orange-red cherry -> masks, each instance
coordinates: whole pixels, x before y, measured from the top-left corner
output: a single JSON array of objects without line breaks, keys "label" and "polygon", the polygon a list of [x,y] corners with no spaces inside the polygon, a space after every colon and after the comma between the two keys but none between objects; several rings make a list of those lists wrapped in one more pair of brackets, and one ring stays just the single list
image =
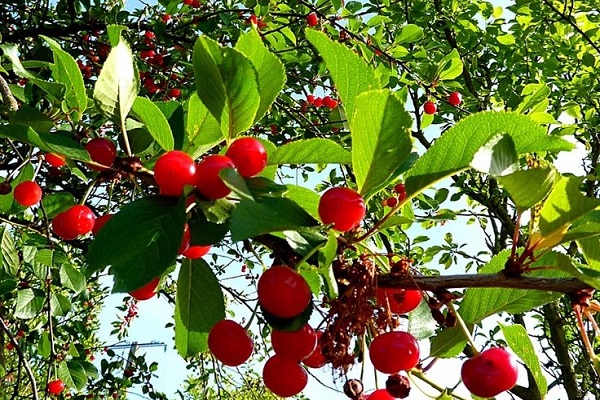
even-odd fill
[{"label": "orange-red cherry", "polygon": [[317,331],[316,333],[317,341],[317,345],[315,349],[310,356],[303,360],[303,364],[311,368],[321,368],[328,362],[322,352],[322,345],[320,341],[324,331]]},{"label": "orange-red cherry", "polygon": [[62,167],[62,166],[66,165],[65,158],[64,156],[53,153],[48,153],[44,155],[44,158],[47,163],[53,167],[58,168]]},{"label": "orange-red cherry", "polygon": [[306,22],[309,27],[313,27],[319,24],[319,19],[316,13],[312,12],[313,13],[308,14],[306,18]]},{"label": "orange-red cherry", "polygon": [[423,110],[425,114],[432,115],[436,113],[437,111],[437,105],[432,101],[426,101],[423,105]]},{"label": "orange-red cherry", "polygon": [[42,197],[43,192],[41,188],[37,182],[33,181],[23,181],[15,187],[13,192],[15,200],[21,205],[25,207],[29,207],[39,203]]},{"label": "orange-red cherry", "polygon": [[181,253],[183,256],[189,259],[197,259],[202,257],[207,254],[210,250],[211,249],[211,245],[201,246],[203,245],[190,245],[186,250]]},{"label": "orange-red cherry", "polygon": [[392,396],[390,394],[386,389],[378,389],[373,392],[366,397],[365,400],[394,400],[396,399]]}]

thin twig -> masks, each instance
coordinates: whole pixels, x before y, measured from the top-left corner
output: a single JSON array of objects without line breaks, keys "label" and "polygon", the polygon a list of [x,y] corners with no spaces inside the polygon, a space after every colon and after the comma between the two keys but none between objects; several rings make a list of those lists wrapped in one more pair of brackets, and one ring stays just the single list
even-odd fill
[{"label": "thin twig", "polygon": [[19,358],[23,364],[31,383],[32,387],[32,400],[39,400],[36,380],[31,368],[21,348],[20,348],[16,339],[2,318],[0,318],[0,326],[5,333],[6,333],[18,354]]}]

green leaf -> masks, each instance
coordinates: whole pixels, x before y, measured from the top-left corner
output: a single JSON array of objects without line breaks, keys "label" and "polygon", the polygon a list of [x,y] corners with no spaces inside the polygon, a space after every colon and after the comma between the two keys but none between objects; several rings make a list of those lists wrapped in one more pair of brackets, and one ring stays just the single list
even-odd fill
[{"label": "green leaf", "polygon": [[58,377],[64,382],[67,387],[76,388],[77,390],[81,390],[86,387],[87,381],[87,376],[86,372],[84,368],[79,362],[75,361],[61,361],[58,366]]},{"label": "green leaf", "polygon": [[0,254],[2,261],[2,269],[8,276],[12,277],[16,277],[18,273],[20,265],[20,261],[18,252],[15,246],[14,240],[9,230],[4,226],[0,232]]},{"label": "green leaf", "polygon": [[463,68],[463,64],[457,49],[453,49],[451,53],[450,53],[444,57],[440,61],[436,75],[439,81],[448,80],[452,80],[456,78],[462,74]]},{"label": "green leaf", "polygon": [[331,299],[338,297],[338,287],[334,273],[332,263],[337,254],[337,248],[338,246],[337,237],[334,232],[330,232],[326,243],[323,247],[319,249],[318,256],[319,268],[319,272],[324,283],[327,295]]},{"label": "green leaf", "polygon": [[108,25],[107,26],[107,34],[112,47],[116,47],[122,38],[122,32],[127,30],[128,28],[126,26],[114,24],[110,24]]},{"label": "green leaf", "polygon": [[259,203],[243,199],[236,208],[231,217],[231,226],[232,240],[239,241],[254,237],[265,233],[289,230],[296,230],[303,227],[309,227],[318,225],[317,221],[311,217],[308,213],[294,202],[286,198],[272,198],[266,199]]},{"label": "green leaf", "polygon": [[193,60],[197,92],[200,99],[219,123],[222,131],[226,138],[232,139],[238,134],[250,128],[254,121],[260,102],[257,72],[250,60],[237,50],[230,48],[223,48],[215,41],[205,36],[201,36],[195,43],[193,53]]},{"label": "green leaf", "polygon": [[71,193],[61,192],[53,193],[45,194],[42,200],[43,207],[45,212],[49,219],[51,219],[59,213],[65,211],[69,208],[77,203],[75,199]]},{"label": "green leaf", "polygon": [[94,379],[98,379],[99,375],[99,373],[96,367],[91,363],[87,361],[80,361],[80,363],[83,367],[85,371],[88,378]]},{"label": "green leaf", "polygon": [[175,321],[176,321],[175,334],[176,347],[180,355],[186,358],[208,350],[207,341],[209,330],[219,321],[225,318],[225,303],[222,291],[218,280],[207,263],[201,259],[193,260],[186,259],[182,264],[179,274],[177,285]]},{"label": "green leaf", "polygon": [[67,263],[61,265],[59,275],[60,273],[60,280],[62,285],[67,288],[73,290],[77,294],[83,291],[86,287],[86,281],[85,277],[81,272],[71,265]]},{"label": "green leaf", "polygon": [[507,34],[503,35],[500,35],[496,37],[497,41],[502,44],[508,46],[514,45],[515,43],[515,37],[511,34]]},{"label": "green leaf", "polygon": [[188,221],[191,237],[190,243],[194,245],[211,245],[219,243],[226,235],[229,231],[229,224],[225,222],[219,223],[210,222],[202,211],[197,209],[192,210],[192,215]]},{"label": "green leaf", "polygon": [[41,356],[45,358],[49,357],[51,353],[51,344],[49,332],[45,331],[43,331],[41,335],[40,340],[38,344],[38,351]]},{"label": "green leaf", "polygon": [[184,197],[174,199],[161,196],[147,196],[131,202],[126,205],[106,223],[90,245],[86,258],[89,265],[89,273],[101,270],[105,267],[110,266],[115,279],[113,292],[127,292],[140,288],[165,272],[175,261],[182,238],[186,218]]},{"label": "green leaf", "polygon": [[263,41],[256,29],[251,29],[246,33],[241,35],[235,47],[238,50],[248,58],[253,65],[257,73],[257,77],[260,100],[259,106],[254,119],[254,123],[264,116],[283,88],[286,81],[286,76],[284,67],[281,61],[264,46]]},{"label": "green leaf", "polygon": [[[521,213],[533,207],[545,198],[552,188],[558,176],[556,170],[551,166],[546,168],[539,168],[517,171],[505,176],[501,176],[497,178],[515,204],[517,208]],[[535,181],[535,185],[531,184]]]},{"label": "green leaf", "polygon": [[529,369],[534,379],[542,398],[544,398],[547,393],[548,389],[547,381],[543,373],[536,351],[526,330],[522,325],[517,324],[509,326],[501,324],[499,325],[509,346],[512,350],[525,364]]},{"label": "green leaf", "polygon": [[99,109],[109,118],[125,127],[125,120],[130,110],[136,99],[140,86],[139,77],[131,49],[125,40],[120,40],[118,45],[112,48],[105,62],[96,82],[94,89],[93,96]]},{"label": "green leaf", "polygon": [[[17,212],[23,210],[22,206],[15,202],[14,197],[14,193],[12,192],[8,195],[0,195],[0,212],[9,213],[16,210]],[[19,184],[24,181],[31,180],[34,174],[34,170],[32,164],[27,163],[21,170],[17,176],[10,182],[12,187],[15,188]],[[0,125],[0,133],[2,129],[2,125]]]},{"label": "green leaf", "polygon": [[318,209],[318,205],[320,200],[320,195],[309,189],[301,186],[293,185],[287,185],[288,190],[285,194],[285,197],[292,200],[299,205],[315,219],[319,219]]},{"label": "green leaf", "polygon": [[147,131],[151,134],[154,139],[161,147],[163,149],[167,151],[173,150],[174,146],[174,140],[172,131],[166,118],[159,108],[150,100],[148,98],[137,96],[132,106],[132,111],[139,120],[140,122],[144,123]]},{"label": "green leaf", "polygon": [[307,263],[302,263],[298,269],[298,273],[303,277],[309,286],[312,292],[317,296],[319,296],[321,292],[321,276],[318,269],[316,267],[308,265]]},{"label": "green leaf", "polygon": [[386,185],[397,169],[406,161],[412,150],[412,142],[409,131],[412,125],[412,119],[400,102],[389,90],[363,92],[357,97],[355,117],[352,128],[352,162],[360,194],[366,199],[375,193],[381,186]]},{"label": "green leaf", "polygon": [[227,187],[231,189],[239,198],[250,200],[254,200],[253,196],[249,190],[243,177],[238,173],[236,169],[232,168],[225,168],[219,172],[219,175]]},{"label": "green leaf", "polygon": [[50,100],[57,101],[63,98],[65,91],[65,87],[62,83],[54,82],[49,82],[30,72],[24,68],[19,59],[19,48],[15,45],[0,45],[0,49],[2,49],[5,55],[9,58],[12,63],[14,73],[21,78],[26,78],[47,92],[50,96]]},{"label": "green leaf", "polygon": [[496,135],[506,133],[510,135],[514,143],[518,155],[530,152],[571,150],[574,146],[562,138],[547,135],[546,129],[536,123],[526,116],[510,112],[497,112],[489,111],[475,114],[464,118],[438,138],[433,144],[415,163],[412,169],[407,172],[405,183],[408,195],[413,196],[442,179],[464,170],[468,167],[477,151]]},{"label": "green leaf", "polygon": [[523,99],[515,110],[517,112],[522,113],[536,106],[541,103],[546,99],[547,99],[551,92],[550,88],[544,83],[540,83],[538,84],[529,84],[525,86],[521,93]]},{"label": "green leaf", "polygon": [[64,155],[69,158],[84,161],[90,161],[89,154],[81,144],[65,136],[57,134],[51,134],[37,133],[29,126],[21,124],[9,124],[7,125],[0,125],[0,137],[15,139],[22,142],[27,143],[39,148],[45,152],[51,152]]},{"label": "green leaf", "polygon": [[432,337],[435,333],[438,324],[437,323],[431,314],[431,309],[426,301],[421,301],[417,308],[408,314],[408,331],[418,340],[423,340]]},{"label": "green leaf", "polygon": [[72,306],[70,300],[65,296],[59,293],[54,293],[50,293],[50,304],[51,314],[54,316],[64,316],[70,311]]},{"label": "green leaf", "polygon": [[0,295],[3,295],[13,291],[14,290],[18,287],[18,283],[17,280],[13,279],[9,279],[3,278],[5,279],[0,280]]},{"label": "green leaf", "polygon": [[510,174],[518,169],[518,157],[513,140],[508,134],[500,134],[493,137],[482,147],[476,152],[470,165],[473,169],[496,177]]},{"label": "green leaf", "polygon": [[431,343],[429,357],[445,358],[453,358],[459,355],[463,350],[467,344],[467,340],[464,331],[458,326],[451,328],[447,328],[443,330],[435,336],[431,338]]},{"label": "green leaf", "polygon": [[186,153],[190,154],[193,159],[197,159],[215,146],[223,140],[223,135],[219,123],[200,100],[195,92],[190,98],[188,105],[188,110],[186,130],[187,134],[188,146]]},{"label": "green leaf", "polygon": [[10,122],[29,126],[37,132],[44,133],[49,133],[53,129],[55,125],[53,120],[45,114],[40,111],[25,104],[22,104],[19,108],[10,118]]},{"label": "green leaf", "polygon": [[583,178],[571,176],[563,176],[555,185],[539,211],[539,218],[534,228],[530,238],[530,243],[536,243],[536,249],[549,248],[563,242],[567,231],[573,222],[584,215],[600,206],[600,200],[584,196],[581,191],[580,186]]},{"label": "green leaf", "polygon": [[273,153],[269,155],[268,162],[270,165],[293,164],[331,164],[335,163],[344,164],[350,164],[352,161],[352,154],[334,141],[327,139],[317,138],[312,139],[296,140],[277,148]]},{"label": "green leaf", "polygon": [[54,58],[54,63],[52,66],[52,76],[58,82],[62,83],[65,87],[66,91],[64,99],[69,110],[75,110],[77,113],[77,121],[81,120],[83,114],[87,107],[88,100],[82,74],[75,60],[70,54],[63,50],[57,42],[48,37],[41,36],[50,46],[52,50]]},{"label": "green leaf", "polygon": [[395,35],[395,39],[394,43],[399,44],[409,43],[413,43],[423,38],[424,34],[422,28],[416,25],[412,24],[408,24],[401,27]]},{"label": "green leaf", "polygon": [[[519,313],[528,311],[552,301],[560,297],[561,293],[527,289],[481,288],[468,288],[465,292],[459,311],[463,319],[469,323],[477,323],[489,316],[502,312]],[[497,273],[503,269],[510,255],[510,250],[505,250],[492,258],[489,262],[480,269],[479,274]],[[540,266],[556,265],[562,255],[552,252],[545,255],[532,264],[532,267]],[[564,273],[554,270],[536,270],[527,276],[550,277],[564,277]]]},{"label": "green leaf", "polygon": [[280,197],[288,191],[288,187],[285,185],[280,185],[265,177],[258,176],[251,178],[246,178],[245,181],[248,188],[253,197],[260,200],[265,197]]},{"label": "green leaf", "polygon": [[369,65],[349,48],[343,44],[332,41],[326,34],[313,29],[305,30],[306,37],[309,41],[317,50],[325,62],[337,89],[347,114],[351,127],[353,123],[354,114],[357,107],[356,105],[357,97],[360,93],[371,90],[376,90],[382,88],[381,84],[374,71]]},{"label": "green leaf", "polygon": [[42,310],[45,300],[44,293],[40,291],[36,292],[32,289],[28,288],[18,291],[16,304],[14,314],[15,318],[26,319],[31,319],[37,316]]}]

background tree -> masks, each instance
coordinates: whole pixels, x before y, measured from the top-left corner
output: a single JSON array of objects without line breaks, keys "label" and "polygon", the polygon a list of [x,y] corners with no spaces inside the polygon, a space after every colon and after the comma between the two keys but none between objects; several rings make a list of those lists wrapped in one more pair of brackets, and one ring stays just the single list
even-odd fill
[{"label": "background tree", "polygon": [[[432,345],[410,377],[424,380],[430,359],[471,356],[492,345],[507,345],[528,368],[528,385],[511,388],[512,395],[525,399],[543,398],[548,388],[558,387],[569,400],[598,396],[594,288],[598,287],[597,163],[600,156],[597,64],[600,57],[597,2],[515,1],[507,4],[482,1],[320,2],[232,2],[164,1],[125,8],[120,1],[4,1],[1,6],[0,89],[2,96],[0,127],[1,212],[0,325],[0,393],[7,398],[42,398],[51,393],[50,382],[63,381],[71,398],[120,397],[135,384],[152,398],[167,398],[153,389],[156,366],[139,357],[123,361],[110,348],[99,366],[91,358],[105,347],[96,336],[98,310],[108,293],[97,281],[106,271],[115,278],[113,291],[134,293],[122,304],[123,320],[115,322],[115,339],[125,338],[137,300],[157,290],[176,306],[174,319],[177,348],[195,373],[187,387],[191,397],[263,394],[259,379],[233,380],[244,387],[235,392],[227,369],[219,367],[207,352],[207,333],[235,303],[254,311],[247,324],[253,334],[255,359],[270,354],[270,328],[296,330],[306,322],[311,311],[284,321],[256,305],[256,286],[264,268],[281,263],[295,268],[311,287],[312,320],[324,330],[320,341],[326,360],[343,376],[377,335],[400,326]],[[154,165],[163,153],[180,149],[196,161],[227,150],[237,137],[258,137],[268,153],[268,167],[257,177],[246,177],[238,165],[219,174],[232,194],[223,199],[192,184],[168,197]],[[353,187],[366,202],[366,214],[357,228],[331,230],[318,208],[321,194],[331,187]],[[427,300],[406,320],[390,311],[391,304],[376,301],[379,286],[421,290]],[[554,167],[559,151],[571,151],[574,143],[586,150],[580,173],[561,175]],[[206,261],[179,256],[187,222],[192,246],[214,246]],[[437,241],[433,228],[469,222],[465,236],[449,235]],[[466,246],[474,235],[484,235],[487,248],[471,255]],[[544,352],[543,365],[531,353],[527,331]],[[504,325],[489,329],[483,320],[500,312]],[[41,200],[33,185],[18,192],[19,183],[33,180],[41,187]],[[133,291],[150,283],[161,285],[142,294]],[[98,217],[114,213],[101,232]],[[452,396],[452,388],[440,388],[440,396]],[[448,275],[449,267],[466,274]],[[477,335],[476,346],[466,336]]]}]

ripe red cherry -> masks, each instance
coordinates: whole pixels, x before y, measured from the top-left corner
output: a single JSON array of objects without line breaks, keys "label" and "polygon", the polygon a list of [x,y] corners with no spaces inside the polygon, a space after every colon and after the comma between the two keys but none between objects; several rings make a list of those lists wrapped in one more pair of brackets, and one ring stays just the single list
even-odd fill
[{"label": "ripe red cherry", "polygon": [[308,376],[304,368],[296,362],[287,359],[276,354],[267,361],[264,366],[262,375],[265,386],[272,392],[277,395],[283,397],[291,397],[301,392],[305,387],[308,381]]},{"label": "ripe red cherry", "polygon": [[273,330],[271,334],[271,341],[273,349],[275,353],[287,359],[298,362],[303,360],[310,356],[315,351],[317,344],[317,335],[313,328],[306,323],[302,328],[296,331],[283,331]]},{"label": "ripe red cherry", "polygon": [[235,168],[235,165],[229,157],[221,155],[209,155],[202,160],[196,167],[195,182],[196,189],[205,197],[209,199],[218,199],[226,197],[231,191],[225,184],[218,174],[223,168]]},{"label": "ripe red cherry", "polygon": [[467,360],[463,364],[461,370],[461,374],[463,382],[469,391],[473,394],[480,397],[487,398],[493,397],[515,386],[518,375],[518,365],[516,360],[512,355],[502,348],[490,348]]},{"label": "ripe red cherry", "polygon": [[383,373],[392,374],[403,370],[407,371],[416,366],[419,360],[419,348],[417,340],[409,333],[400,331],[394,331],[381,334],[374,338],[369,348],[369,353],[371,361],[375,369]]},{"label": "ripe red cherry", "polygon": [[59,168],[65,165],[66,165],[65,158],[64,156],[52,153],[48,153],[44,155],[44,158],[52,167]]},{"label": "ripe red cherry", "polygon": [[155,36],[154,32],[150,31],[146,31],[144,34],[144,37],[149,40],[154,40],[156,36]]},{"label": "ripe red cherry", "polygon": [[84,235],[92,231],[95,223],[96,217],[90,208],[83,205],[74,205],[66,211],[56,215],[52,223],[53,230],[57,235],[66,240],[71,240],[80,235]]},{"label": "ripe red cherry", "polygon": [[311,297],[311,292],[307,283],[304,278],[291,268],[280,266],[273,266],[264,272],[260,278],[257,286],[258,300],[262,307],[269,313],[278,318],[292,318],[301,314],[309,304]]},{"label": "ripe red cherry", "polygon": [[211,247],[210,245],[205,246],[199,245],[192,245],[188,247],[188,249],[181,253],[183,256],[189,259],[197,259],[202,257],[208,253],[210,251]]},{"label": "ripe red cherry", "polygon": [[163,22],[163,23],[167,24],[168,23],[172,20],[172,17],[168,14],[164,14],[161,18]]},{"label": "ripe red cherry", "polygon": [[186,223],[184,226],[182,241],[178,250],[178,254],[183,254],[190,247],[190,243],[191,235],[189,228],[189,225]]},{"label": "ripe red cherry", "polygon": [[93,161],[104,166],[104,167],[92,165],[88,165],[90,169],[97,171],[103,171],[111,167],[114,162],[117,153],[115,144],[111,140],[104,138],[95,138],[85,144],[85,147]]},{"label": "ripe red cherry", "polygon": [[156,289],[160,281],[159,277],[156,277],[150,282],[144,286],[129,293],[132,297],[139,301],[147,300],[153,297],[156,293]]},{"label": "ripe red cherry", "polygon": [[422,293],[418,290],[411,290],[403,289],[385,288],[377,287],[377,302],[380,307],[387,307],[389,303],[389,309],[392,313],[399,314],[405,314],[417,308],[422,299]]},{"label": "ripe red cherry", "polygon": [[47,390],[49,394],[54,395],[58,395],[63,392],[66,386],[64,382],[60,379],[55,379],[57,380],[50,381],[47,386]]},{"label": "ripe red cherry", "polygon": [[249,137],[245,137],[236,140],[230,145],[225,155],[230,158],[240,175],[244,177],[252,177],[262,172],[267,164],[267,154],[265,149],[261,142],[254,138]]},{"label": "ripe red cherry", "polygon": [[385,202],[387,206],[392,208],[396,206],[398,203],[398,199],[394,197],[390,197],[385,200]]},{"label": "ripe red cherry", "polygon": [[423,110],[425,113],[426,114],[431,115],[435,114],[437,110],[437,106],[434,102],[430,101],[426,101],[423,105]]},{"label": "ripe red cherry", "polygon": [[183,193],[184,185],[194,185],[194,178],[196,170],[196,166],[193,159],[185,153],[177,150],[173,150],[165,153],[159,157],[154,167],[154,176],[157,184],[160,190],[160,195],[171,196],[179,196]]},{"label": "ripe red cherry", "polygon": [[23,181],[16,186],[14,190],[14,197],[17,202],[21,205],[25,207],[29,207],[39,203],[42,197],[42,190],[38,183],[34,181]]},{"label": "ripe red cherry", "polygon": [[348,231],[358,226],[366,214],[366,209],[364,199],[355,191],[349,188],[337,187],[327,190],[321,197],[318,208],[319,215],[323,224],[333,224],[333,229],[343,232]]},{"label": "ripe red cherry", "polygon": [[169,90],[169,96],[172,98],[177,98],[181,96],[181,89],[175,88],[173,88]]},{"label": "ripe red cherry", "polygon": [[396,399],[392,396],[390,394],[386,389],[378,389],[373,392],[364,399],[367,400],[394,400]]},{"label": "ripe red cherry", "polygon": [[96,219],[94,225],[92,229],[92,233],[95,237],[96,236],[102,227],[112,218],[113,214],[104,214]]},{"label": "ripe red cherry", "polygon": [[331,109],[332,109],[336,108],[338,104],[337,100],[334,99],[329,96],[327,96],[323,98],[322,101],[323,106],[325,106]]},{"label": "ripe red cherry", "polygon": [[452,92],[448,97],[448,103],[453,106],[456,107],[460,105],[462,101],[462,96],[460,92],[454,91],[456,92]]},{"label": "ripe red cherry", "polygon": [[323,331],[317,331],[316,334],[317,341],[317,345],[314,351],[310,355],[310,356],[303,360],[303,364],[311,368],[320,368],[324,366],[327,362],[322,352],[322,346],[320,340],[321,336],[323,335]]},{"label": "ripe red cherry", "polygon": [[309,27],[313,27],[317,25],[318,25],[319,21],[318,16],[315,14],[317,13],[311,12],[306,18],[306,22]]},{"label": "ripe red cherry", "polygon": [[208,347],[212,354],[222,363],[229,366],[239,366],[248,360],[253,351],[253,342],[245,329],[235,321],[229,320],[221,320],[213,326],[209,333],[208,340]]}]

